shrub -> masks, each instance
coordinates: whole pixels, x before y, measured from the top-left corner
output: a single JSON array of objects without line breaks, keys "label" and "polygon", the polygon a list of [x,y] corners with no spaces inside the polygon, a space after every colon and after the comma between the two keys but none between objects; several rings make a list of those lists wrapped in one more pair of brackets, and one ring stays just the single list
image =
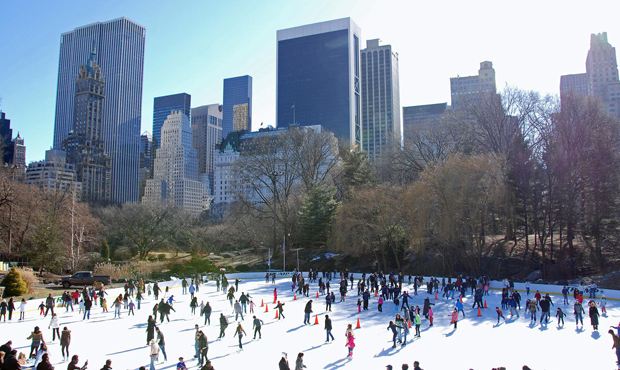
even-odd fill
[{"label": "shrub", "polygon": [[157,255],[157,259],[160,261],[162,261],[166,259],[166,255],[162,253],[161,253]]},{"label": "shrub", "polygon": [[18,268],[17,270],[20,274],[22,278],[26,283],[28,291],[28,293],[32,293],[34,287],[39,281],[34,272],[30,269],[24,269]]},{"label": "shrub", "polygon": [[28,289],[27,282],[23,278],[20,272],[16,269],[12,268],[2,281],[2,286],[5,286],[4,295],[6,297],[15,296],[19,296],[28,293]]},{"label": "shrub", "polygon": [[169,266],[169,273],[172,275],[182,276],[186,276],[190,274],[194,274],[198,273],[203,274],[209,272],[216,272],[217,268],[209,259],[205,258],[196,257],[192,257],[190,261],[186,261],[174,263]]},{"label": "shrub", "polygon": [[251,270],[249,265],[245,264],[240,264],[236,266],[235,267],[236,271],[241,272],[249,272]]}]

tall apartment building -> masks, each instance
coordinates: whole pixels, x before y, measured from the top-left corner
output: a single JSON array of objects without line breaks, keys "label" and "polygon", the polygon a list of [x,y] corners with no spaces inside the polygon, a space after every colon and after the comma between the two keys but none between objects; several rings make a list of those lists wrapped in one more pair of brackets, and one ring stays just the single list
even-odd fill
[{"label": "tall apartment building", "polygon": [[596,34],[591,34],[590,41],[590,48],[587,55],[586,62],[586,73],[566,75],[561,76],[560,83],[560,92],[561,100],[570,94],[580,96],[590,96],[598,99],[610,116],[620,119],[620,83],[615,48],[608,41],[607,32]]},{"label": "tall apartment building", "polygon": [[278,127],[287,127],[291,125],[319,125],[335,134],[338,139],[350,146],[362,145],[360,66],[360,49],[361,29],[349,18],[335,20],[306,25],[277,31],[277,95],[276,114]]},{"label": "tall apartment building", "polygon": [[51,149],[46,151],[45,156],[45,160],[30,163],[26,170],[26,176],[25,183],[39,187],[45,191],[75,192],[76,198],[79,199],[82,193],[81,187],[81,183],[77,181],[77,177],[75,173],[75,169],[73,165],[66,162],[66,156],[64,151]]},{"label": "tall apartment building", "polygon": [[191,119],[191,95],[184,93],[177,94],[169,95],[154,98],[153,111],[153,118],[152,135],[153,145],[155,149],[159,147],[162,126],[168,115],[174,111],[180,111],[188,117],[188,119]]},{"label": "tall apartment building", "polygon": [[192,108],[191,122],[193,147],[197,150],[199,173],[207,175],[209,186],[209,191],[213,192],[213,176],[214,154],[215,150],[222,140],[222,105],[216,104],[211,104]]},{"label": "tall apartment building", "polygon": [[102,131],[105,151],[111,158],[111,181],[110,200],[115,203],[136,202],[139,196],[139,154],[145,36],[145,28],[126,18],[121,18],[103,22],[98,22],[77,28],[61,35],[53,147],[60,150],[73,126],[74,116],[75,78],[81,66],[86,64],[93,49],[97,51],[96,61],[106,79],[104,92],[105,98],[102,116]]},{"label": "tall apartment building", "polygon": [[456,110],[467,108],[471,104],[475,104],[486,97],[496,95],[496,90],[495,71],[491,61],[484,61],[480,63],[480,68],[477,75],[461,77],[459,76],[450,78],[451,96],[451,107]]},{"label": "tall apartment building", "polygon": [[367,40],[367,47],[361,51],[361,73],[362,93],[361,97],[362,117],[362,148],[368,155],[369,159],[373,160],[385,153],[402,146],[403,138],[403,130],[400,113],[399,76],[398,54],[392,50],[391,45],[379,45],[379,39]]},{"label": "tall apartment building", "polygon": [[182,111],[173,111],[166,119],[162,127],[160,147],[156,149],[154,165],[153,178],[146,181],[145,193],[142,202],[146,204],[168,206],[179,208],[193,215],[198,215],[207,208],[208,197],[206,185],[200,179],[196,152],[192,145],[192,134],[189,119]]},{"label": "tall apartment building", "polygon": [[152,178],[153,164],[153,143],[151,135],[147,130],[141,134],[140,141],[140,162],[139,166],[140,170],[139,174],[140,192],[140,199],[143,199],[147,179]]},{"label": "tall apartment building", "polygon": [[409,142],[413,138],[415,134],[431,128],[440,121],[449,108],[447,103],[438,103],[432,104],[422,105],[403,107],[403,124],[405,143]]},{"label": "tall apartment building", "polygon": [[12,142],[12,157],[9,163],[12,167],[25,168],[26,166],[26,148],[24,140],[21,136],[19,132]]},{"label": "tall apartment building", "polygon": [[251,130],[252,118],[252,76],[242,76],[224,79],[223,86],[223,120],[222,137],[226,137],[230,132],[241,131],[247,131]]},{"label": "tall apartment building", "polygon": [[82,192],[81,199],[90,203],[107,203],[110,199],[110,191],[111,169],[109,156],[105,153],[102,128],[103,107],[105,98],[105,83],[99,66],[96,61],[96,55],[93,50],[87,64],[80,67],[75,89],[74,114],[74,122],[73,127],[63,144],[68,162],[74,165],[77,179],[82,185]]}]

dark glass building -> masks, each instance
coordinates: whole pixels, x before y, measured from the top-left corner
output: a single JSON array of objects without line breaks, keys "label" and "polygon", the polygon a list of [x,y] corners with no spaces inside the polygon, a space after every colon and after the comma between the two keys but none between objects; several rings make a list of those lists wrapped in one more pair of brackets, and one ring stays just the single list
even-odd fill
[{"label": "dark glass building", "polygon": [[287,127],[291,125],[319,125],[335,134],[338,139],[350,145],[360,145],[362,133],[361,129],[360,70],[360,28],[349,18],[335,20],[281,30],[277,31],[277,127]]},{"label": "dark glass building", "polygon": [[188,119],[191,119],[191,96],[186,93],[180,93],[178,94],[169,95],[154,98],[153,115],[153,135],[152,139],[154,148],[158,148],[160,143],[161,131],[164,122],[169,114],[173,111],[180,111],[188,117]]},{"label": "dark glass building", "polygon": [[12,130],[10,126],[10,120],[6,118],[5,112],[0,112],[0,153],[2,153],[2,161],[3,161],[0,165],[9,164],[12,162],[13,154],[12,135]]},{"label": "dark glass building", "polygon": [[230,132],[241,131],[247,131],[251,130],[252,105],[252,77],[248,75],[224,79],[223,88],[223,108],[222,137],[225,138]]}]

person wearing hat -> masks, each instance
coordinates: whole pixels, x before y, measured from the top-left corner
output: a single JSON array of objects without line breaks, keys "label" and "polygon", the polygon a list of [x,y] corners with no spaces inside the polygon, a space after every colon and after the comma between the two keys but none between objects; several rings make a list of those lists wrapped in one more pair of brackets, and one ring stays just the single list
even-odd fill
[{"label": "person wearing hat", "polygon": [[386,370],[393,370],[393,369],[392,365],[386,365]]}]

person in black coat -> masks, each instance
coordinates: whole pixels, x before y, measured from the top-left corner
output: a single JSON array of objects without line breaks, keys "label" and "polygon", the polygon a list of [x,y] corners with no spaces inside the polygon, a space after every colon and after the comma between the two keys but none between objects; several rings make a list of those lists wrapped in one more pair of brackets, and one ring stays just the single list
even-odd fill
[{"label": "person in black coat", "polygon": [[590,301],[589,306],[589,316],[591,321],[591,325],[592,325],[594,330],[598,330],[599,317],[600,315],[596,306],[596,302]]},{"label": "person in black coat", "polygon": [[309,300],[306,304],[304,310],[304,325],[306,324],[310,324],[310,315],[313,311],[312,310],[312,300]]},{"label": "person in black coat", "polygon": [[150,315],[147,321],[147,330],[146,328],[147,336],[147,345],[149,345],[151,340],[154,339],[154,335],[156,323],[155,319]]},{"label": "person in black coat", "polygon": [[286,354],[284,354],[279,362],[279,370],[290,370],[290,369],[287,358],[286,359]]},{"label": "person in black coat", "polygon": [[325,322],[324,327],[326,331],[326,337],[327,335],[326,342],[329,342],[330,336],[332,341],[336,340],[335,339],[331,332],[332,330],[332,324],[331,320],[328,315],[325,315]]}]

